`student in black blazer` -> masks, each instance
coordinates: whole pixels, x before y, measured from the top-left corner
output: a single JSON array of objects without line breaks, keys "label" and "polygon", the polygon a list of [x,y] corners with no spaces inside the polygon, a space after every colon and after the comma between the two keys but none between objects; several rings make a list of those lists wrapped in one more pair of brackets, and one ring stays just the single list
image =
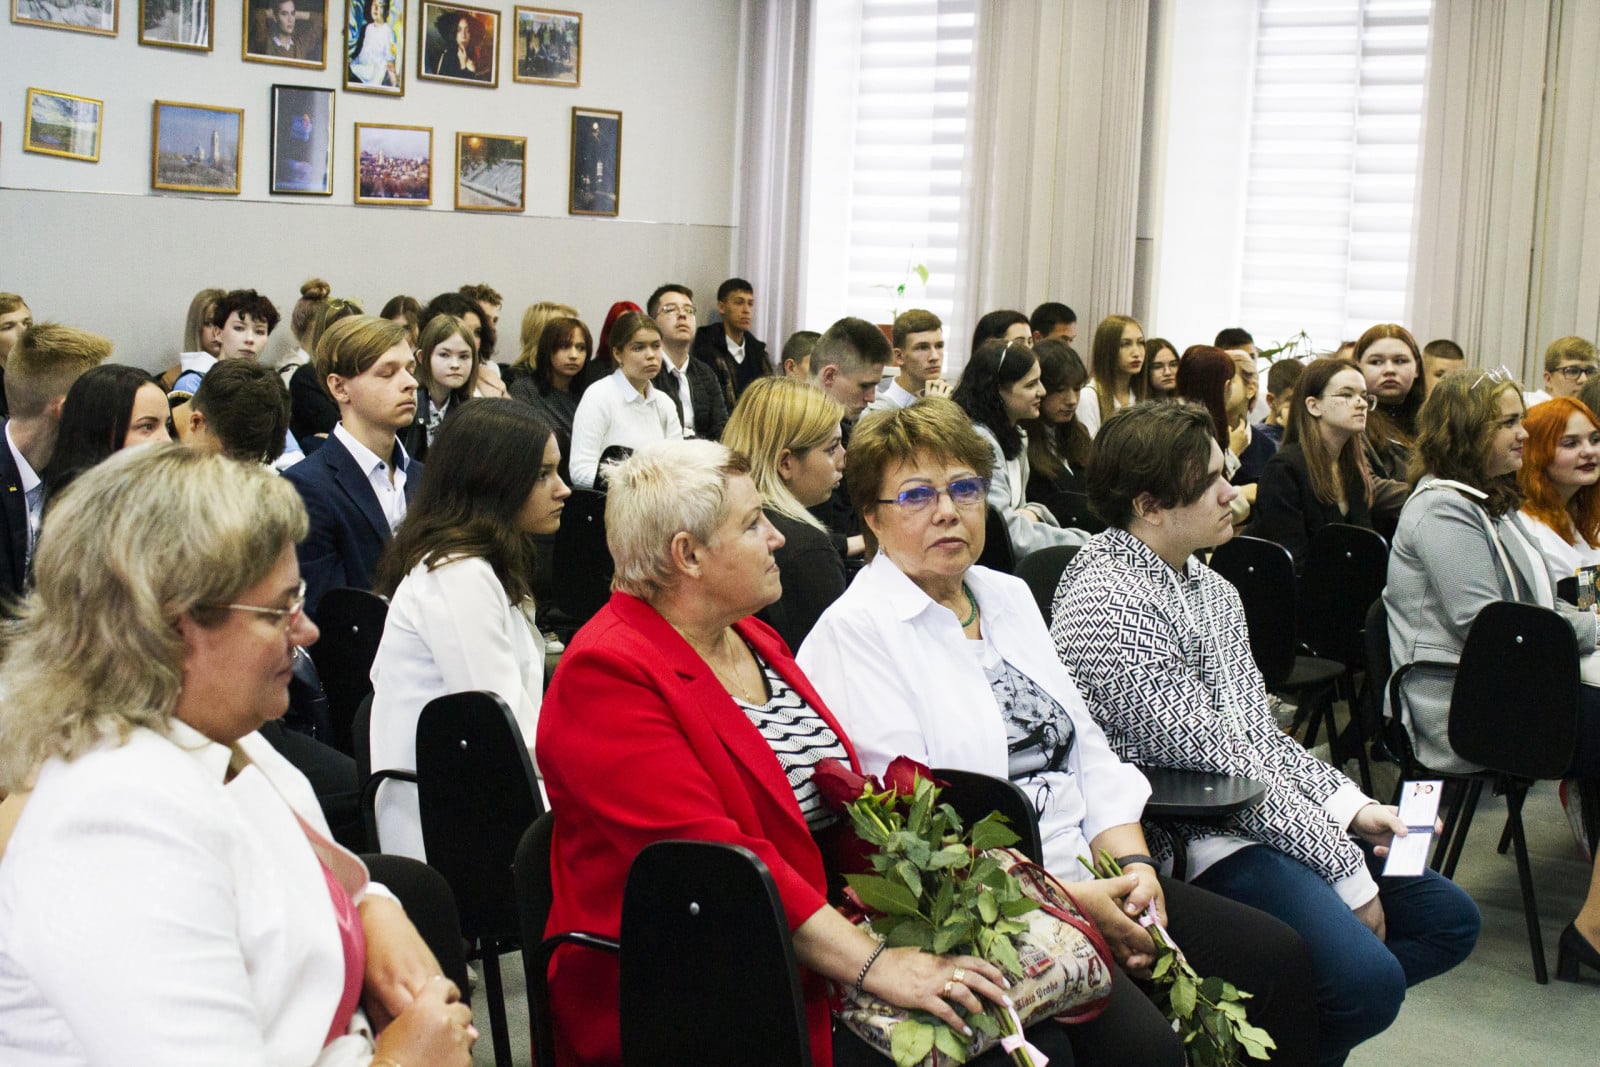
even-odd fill
[{"label": "student in black blazer", "polygon": [[[712,368],[723,386],[730,409],[750,384],[761,377],[773,375],[774,371],[768,359],[766,345],[749,332],[754,310],[753,286],[743,278],[729,278],[718,287],[716,307],[722,321],[699,328],[694,336],[691,350],[694,357]],[[743,347],[743,357],[736,360],[728,346],[730,340]]]},{"label": "student in black blazer", "polygon": [[1308,366],[1300,378],[1288,418],[1284,445],[1262,468],[1249,534],[1282,544],[1293,556],[1297,570],[1302,566],[1311,539],[1327,524],[1339,523],[1372,528],[1371,507],[1375,483],[1362,445],[1369,407],[1364,375],[1352,360],[1317,359]]},{"label": "student in black blazer", "polygon": [[[11,438],[7,431],[0,454],[0,516],[4,529],[0,533],[0,612],[22,596],[26,583],[29,531],[26,498],[22,475],[12,447]],[[9,422],[0,422],[0,433],[9,429]]]},{"label": "student in black blazer", "polygon": [[[691,357],[685,348],[682,367],[677,365],[671,352],[665,352],[662,367],[652,384],[672,400],[686,431],[684,435],[719,440],[728,419],[728,409],[722,388],[716,374],[709,365]],[[687,378],[690,392],[692,421],[685,418],[679,384],[679,374]]]},{"label": "student in black blazer", "polygon": [[322,595],[337,587],[372,588],[379,555],[404,516],[406,505],[421,483],[422,463],[411,460],[396,435],[411,425],[417,408],[415,362],[405,325],[373,316],[356,316],[336,322],[319,343],[314,365],[329,394],[338,405],[342,417],[322,448],[284,473],[304,500],[310,520],[308,533],[297,549],[302,577],[307,585],[306,611],[313,616]]}]

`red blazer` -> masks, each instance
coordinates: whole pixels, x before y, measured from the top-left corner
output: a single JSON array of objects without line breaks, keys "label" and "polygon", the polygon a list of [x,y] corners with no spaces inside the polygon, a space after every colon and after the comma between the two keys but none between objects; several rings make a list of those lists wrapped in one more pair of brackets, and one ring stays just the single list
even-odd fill
[{"label": "red blazer", "polygon": [[[564,653],[544,700],[537,730],[536,753],[555,817],[552,856],[553,905],[546,933],[580,930],[615,936],[619,933],[623,891],[630,863],[646,844],[667,838],[733,842],[752,850],[771,869],[791,931],[827,904],[824,865],[785,775],[768,744],[696,652],[649,604],[626,594],[614,593],[606,607],[584,626]],[[562,1067],[613,1067],[621,1062],[616,958],[589,950],[565,948],[555,956],[550,986]],[[774,631],[756,619],[744,619],[735,629],[838,734],[855,766],[855,753],[844,733]],[[807,1014],[815,1067],[831,1067],[830,1020],[822,980],[806,972]]]}]

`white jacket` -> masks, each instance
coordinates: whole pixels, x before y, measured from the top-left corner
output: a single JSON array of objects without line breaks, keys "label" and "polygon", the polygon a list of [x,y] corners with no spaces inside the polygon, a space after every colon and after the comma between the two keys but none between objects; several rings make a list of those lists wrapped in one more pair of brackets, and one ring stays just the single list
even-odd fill
[{"label": "white jacket", "polygon": [[[952,767],[1008,778],[1007,729],[987,681],[955,616],[926,595],[881,551],[820,619],[798,653],[799,664],[852,740],[864,772],[880,774],[894,757],[903,754],[933,767]],[[965,578],[979,604],[983,629],[1002,657],[1049,693],[1070,716],[1076,736],[1065,773],[1051,772],[1019,782],[1039,810],[1046,866],[1064,881],[1088,877],[1077,856],[1089,857],[1089,841],[1108,827],[1138,822],[1151,789],[1140,771],[1115,757],[1056,654],[1033,597],[1022,580],[975,565]]]}]

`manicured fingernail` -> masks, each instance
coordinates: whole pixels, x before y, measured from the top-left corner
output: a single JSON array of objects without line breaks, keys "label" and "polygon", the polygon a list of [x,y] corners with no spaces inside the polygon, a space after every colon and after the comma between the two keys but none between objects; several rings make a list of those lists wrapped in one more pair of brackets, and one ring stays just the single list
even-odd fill
[{"label": "manicured fingernail", "polygon": [[964,1036],[971,1037],[973,1032],[969,1026],[963,1025],[962,1029]]},{"label": "manicured fingernail", "polygon": [[467,1031],[471,1037],[475,1040],[481,1035],[479,1031],[473,1024],[468,1024]]},{"label": "manicured fingernail", "polygon": [[1009,1008],[1014,1006],[1012,999],[1008,996],[1002,996],[1002,1002],[1005,1006]]},{"label": "manicured fingernail", "polygon": [[1002,977],[1002,984],[1003,988],[1009,989],[1012,985],[1008,979]]}]

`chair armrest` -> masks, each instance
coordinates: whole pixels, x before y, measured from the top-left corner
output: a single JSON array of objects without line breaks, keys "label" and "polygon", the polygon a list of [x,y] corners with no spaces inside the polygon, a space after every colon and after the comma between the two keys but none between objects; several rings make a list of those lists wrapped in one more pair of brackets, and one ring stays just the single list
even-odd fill
[{"label": "chair armrest", "polygon": [[525,966],[534,1064],[538,1067],[555,1064],[555,1045],[548,990],[548,968],[555,949],[568,944],[620,956],[621,946],[618,940],[587,932],[573,931],[548,936],[531,952],[525,952]]},{"label": "chair armrest", "polygon": [[380,852],[376,825],[375,808],[376,794],[379,786],[386,780],[404,781],[416,783],[418,779],[415,772],[391,769],[373,772],[362,786],[360,800],[363,829],[370,852]]}]

